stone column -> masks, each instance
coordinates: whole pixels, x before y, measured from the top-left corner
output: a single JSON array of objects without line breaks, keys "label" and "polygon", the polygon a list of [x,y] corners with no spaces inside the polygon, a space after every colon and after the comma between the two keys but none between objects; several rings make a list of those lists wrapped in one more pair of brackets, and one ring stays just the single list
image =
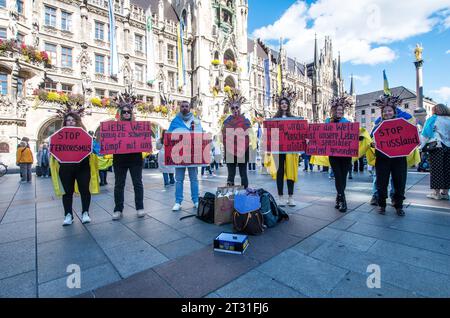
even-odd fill
[{"label": "stone column", "polygon": [[427,113],[423,106],[423,72],[422,72],[424,60],[420,60],[414,62],[416,69],[416,96],[417,94],[416,101],[417,107],[414,111],[414,116],[416,117],[417,123],[423,126],[424,124]]}]

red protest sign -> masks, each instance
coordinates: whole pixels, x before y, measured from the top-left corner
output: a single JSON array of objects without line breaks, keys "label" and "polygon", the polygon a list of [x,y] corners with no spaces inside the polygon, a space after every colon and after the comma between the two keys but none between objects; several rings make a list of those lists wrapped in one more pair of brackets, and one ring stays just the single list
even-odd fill
[{"label": "red protest sign", "polygon": [[328,156],[347,157],[358,157],[359,155],[358,151],[359,143],[359,123],[329,123],[323,124],[309,124],[309,134],[308,132],[309,142],[307,148],[306,153],[310,155]]},{"label": "red protest sign", "polygon": [[266,119],[263,124],[264,130],[264,137],[263,142],[265,151],[273,153],[296,153],[306,150],[306,140],[308,133],[308,123],[306,120],[298,119]]},{"label": "red protest sign", "polygon": [[234,156],[238,158],[243,158],[248,150],[250,142],[249,135],[251,127],[250,121],[243,115],[239,116],[230,116],[223,122],[222,132],[223,144],[225,148],[226,158],[230,156]]},{"label": "red protest sign", "polygon": [[195,132],[180,132],[168,133],[166,132],[164,136],[164,151],[165,155],[164,162],[166,166],[184,167],[209,165],[211,161],[211,135],[207,133]]},{"label": "red protest sign", "polygon": [[88,156],[89,156],[93,149],[92,145],[93,141],[92,137],[80,127],[63,127],[52,135],[49,137],[49,151],[60,163],[79,163]]},{"label": "red protest sign", "polygon": [[151,130],[151,122],[147,121],[107,121],[101,123],[100,130],[100,143],[101,147],[100,152],[102,154],[124,154],[129,153],[150,152],[152,151]]},{"label": "red protest sign", "polygon": [[408,156],[420,143],[417,127],[406,120],[402,118],[397,118],[399,119],[384,120],[373,133],[376,149],[389,157],[399,157]]}]

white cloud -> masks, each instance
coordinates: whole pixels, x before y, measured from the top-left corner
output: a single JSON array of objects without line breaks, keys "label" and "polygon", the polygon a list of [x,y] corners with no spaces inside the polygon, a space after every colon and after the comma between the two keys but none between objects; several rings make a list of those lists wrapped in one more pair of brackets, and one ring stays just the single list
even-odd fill
[{"label": "white cloud", "polygon": [[319,0],[309,6],[303,1],[297,0],[280,18],[272,24],[258,29],[253,32],[253,36],[268,41],[276,41],[283,37],[286,41],[285,45],[289,55],[294,56],[304,61],[311,61],[313,54],[314,35],[316,32],[322,48],[324,36],[332,36],[334,53],[341,52],[341,60],[345,62],[349,61],[355,64],[367,64],[371,65],[396,60],[397,54],[388,45],[394,42],[429,32],[438,24],[450,25],[450,16],[446,16],[450,8],[449,0],[439,0],[427,1],[419,0],[401,1],[379,0]]},{"label": "white cloud", "polygon": [[445,86],[435,90],[431,90],[430,92],[438,97],[437,102],[450,103],[450,87],[445,87]]},{"label": "white cloud", "polygon": [[449,50],[445,52],[447,53],[445,54],[450,54],[450,50]]},{"label": "white cloud", "polygon": [[369,75],[353,75],[354,80],[357,81],[361,82],[363,86],[368,85],[371,81],[372,77]]},{"label": "white cloud", "polygon": [[444,22],[444,27],[446,28],[450,28],[450,14],[449,12],[449,16],[447,16],[446,20]]}]

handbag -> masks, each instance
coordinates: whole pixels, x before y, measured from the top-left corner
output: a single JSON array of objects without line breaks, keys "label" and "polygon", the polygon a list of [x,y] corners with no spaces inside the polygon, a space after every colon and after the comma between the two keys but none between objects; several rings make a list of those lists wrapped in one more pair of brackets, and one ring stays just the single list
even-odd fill
[{"label": "handbag", "polygon": [[236,231],[244,233],[250,235],[255,235],[260,234],[264,232],[264,220],[262,215],[260,211],[261,205],[259,195],[253,190],[248,189],[245,194],[239,194],[235,196],[234,205],[233,218],[233,226]]},{"label": "handbag", "polygon": [[422,148],[422,152],[431,152],[437,149],[438,148],[437,145],[437,141],[434,141],[426,143],[424,147]]}]

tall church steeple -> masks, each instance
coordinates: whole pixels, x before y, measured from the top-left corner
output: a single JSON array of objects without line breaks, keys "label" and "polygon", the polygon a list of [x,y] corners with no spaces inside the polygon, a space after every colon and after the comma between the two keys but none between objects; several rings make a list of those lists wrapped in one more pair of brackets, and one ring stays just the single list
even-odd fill
[{"label": "tall church steeple", "polygon": [[353,96],[355,95],[354,87],[354,83],[353,74],[351,76],[350,91],[350,95]]}]

